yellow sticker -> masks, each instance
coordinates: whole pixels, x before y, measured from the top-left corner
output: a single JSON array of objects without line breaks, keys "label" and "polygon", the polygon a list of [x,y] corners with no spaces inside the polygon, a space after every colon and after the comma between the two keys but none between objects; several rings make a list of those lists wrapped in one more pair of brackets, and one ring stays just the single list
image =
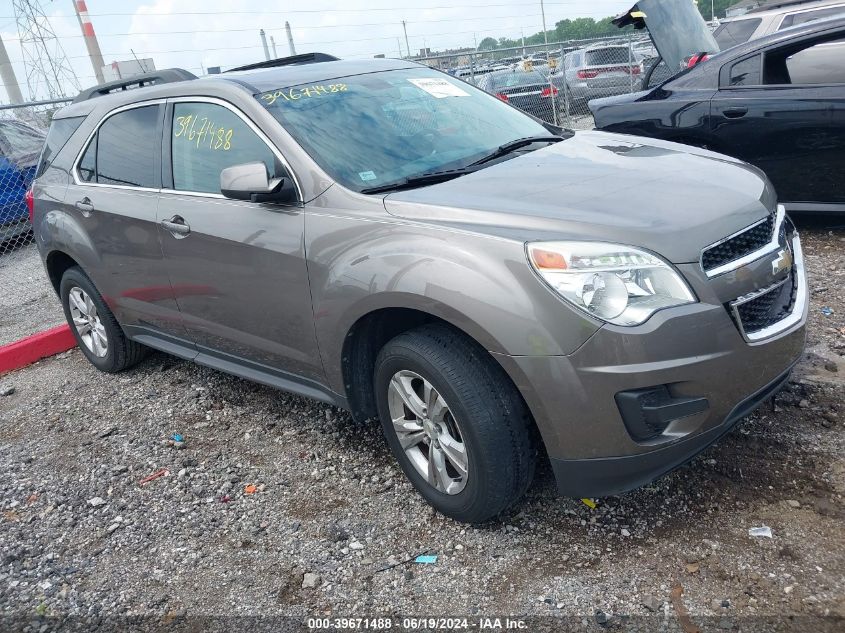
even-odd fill
[{"label": "yellow sticker", "polygon": [[282,89],[261,94],[259,98],[270,105],[281,99],[285,101],[295,101],[304,98],[320,97],[336,93],[349,91],[346,83],[335,83],[337,84],[315,85],[293,88]]},{"label": "yellow sticker", "polygon": [[583,504],[587,506],[592,509],[596,509],[597,505],[596,504],[592,499],[586,498],[582,498],[581,500]]},{"label": "yellow sticker", "polygon": [[643,18],[643,19],[647,17],[646,14],[642,11],[632,11],[630,14],[631,17],[636,18]]}]

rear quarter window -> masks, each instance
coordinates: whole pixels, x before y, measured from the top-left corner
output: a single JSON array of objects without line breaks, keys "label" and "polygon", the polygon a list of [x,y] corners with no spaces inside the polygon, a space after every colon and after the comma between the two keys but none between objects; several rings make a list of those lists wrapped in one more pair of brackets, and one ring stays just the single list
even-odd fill
[{"label": "rear quarter window", "polygon": [[729,76],[729,86],[733,87],[744,86],[757,86],[762,83],[761,76],[761,56],[759,54],[735,63],[731,66]]},{"label": "rear quarter window", "polygon": [[58,119],[54,119],[51,124],[42,150],[36,174],[37,177],[41,176],[51,164],[73,134],[79,127],[86,117],[81,116]]}]

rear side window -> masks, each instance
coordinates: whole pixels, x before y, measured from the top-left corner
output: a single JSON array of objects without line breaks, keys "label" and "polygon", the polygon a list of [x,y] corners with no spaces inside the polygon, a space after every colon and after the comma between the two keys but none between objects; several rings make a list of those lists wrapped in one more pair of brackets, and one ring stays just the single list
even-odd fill
[{"label": "rear side window", "polygon": [[83,155],[77,169],[80,180],[102,184],[141,187],[158,189],[161,181],[161,137],[159,124],[162,105],[150,105],[123,111],[111,116],[102,124]]},{"label": "rear side window", "polygon": [[633,54],[629,52],[627,47],[609,47],[609,48],[590,50],[586,52],[586,66],[594,66],[616,64],[626,64],[634,60]]},{"label": "rear side window", "polygon": [[824,8],[785,16],[778,29],[780,30],[808,22],[838,15],[845,14],[845,5],[840,6]]},{"label": "rear side window", "polygon": [[176,102],[174,106],[171,134],[171,150],[174,190],[207,193],[220,193],[220,173],[224,168],[243,163],[258,161],[264,162],[271,178],[281,177],[285,175],[284,169],[266,143],[235,113],[220,105],[202,102]]},{"label": "rear side window", "polygon": [[762,20],[761,18],[748,18],[750,19],[737,20],[723,23],[714,31],[713,35],[722,50],[747,42],[752,36],[760,24]]},{"label": "rear side window", "polygon": [[41,176],[52,163],[57,155],[84,120],[85,116],[52,120],[44,145],[35,177]]}]

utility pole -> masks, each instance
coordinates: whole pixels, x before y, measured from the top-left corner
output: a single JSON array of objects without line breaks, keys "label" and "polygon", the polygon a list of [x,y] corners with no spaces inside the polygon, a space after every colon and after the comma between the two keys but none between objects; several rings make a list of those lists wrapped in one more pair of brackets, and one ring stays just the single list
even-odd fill
[{"label": "utility pole", "polygon": [[715,20],[714,0],[711,0],[711,22],[714,22]]},{"label": "utility pole", "polygon": [[265,32],[262,28],[260,31],[260,37],[262,42],[265,58],[265,60],[269,61],[271,59],[270,56],[266,36]]},{"label": "utility pole", "polygon": [[273,36],[271,34],[270,41],[274,60],[278,58],[275,40]]},{"label": "utility pole", "polygon": [[23,64],[26,74],[26,81],[30,100],[37,100],[44,92],[51,99],[65,97],[68,91],[80,91],[80,83],[68,60],[63,48],[41,6],[40,0],[13,0],[12,4],[17,26],[23,58]]},{"label": "utility pole", "polygon": [[11,104],[16,104],[23,103],[23,97],[13,68],[4,44],[0,37],[0,74],[8,97]]},{"label": "utility pole", "polygon": [[405,37],[406,47],[408,58],[412,57],[411,56],[409,45],[408,37],[407,32],[406,23],[403,19],[402,23]]},{"label": "utility pole", "polygon": [[288,21],[285,22],[285,27],[288,43],[290,54],[292,56],[296,55],[296,51],[295,49],[294,42],[290,25]]},{"label": "utility pole", "polygon": [[94,30],[93,25],[89,17],[85,0],[73,0],[74,7],[84,39],[92,66],[98,83],[104,83],[104,76],[102,70],[104,63],[100,48]]}]

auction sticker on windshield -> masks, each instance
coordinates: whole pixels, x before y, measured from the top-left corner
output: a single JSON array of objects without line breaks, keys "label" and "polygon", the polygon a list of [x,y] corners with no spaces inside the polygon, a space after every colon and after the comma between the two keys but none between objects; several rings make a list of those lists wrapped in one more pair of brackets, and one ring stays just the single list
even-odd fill
[{"label": "auction sticker on windshield", "polygon": [[436,78],[423,78],[413,79],[409,78],[408,81],[436,98],[471,96],[459,87],[444,79]]}]

